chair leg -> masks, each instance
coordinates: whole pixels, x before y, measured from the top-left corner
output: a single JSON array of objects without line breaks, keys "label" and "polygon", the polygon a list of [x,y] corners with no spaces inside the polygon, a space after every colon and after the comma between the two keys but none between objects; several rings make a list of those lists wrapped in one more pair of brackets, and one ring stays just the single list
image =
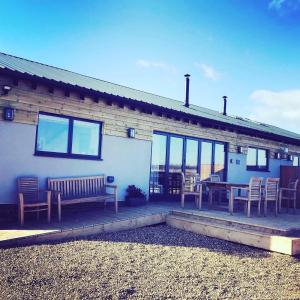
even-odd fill
[{"label": "chair leg", "polygon": [[19,206],[19,222],[22,227],[24,224],[24,208],[22,204]]},{"label": "chair leg", "polygon": [[181,208],[184,208],[185,196],[185,195],[183,192],[181,195]]},{"label": "chair leg", "polygon": [[249,201],[246,202],[248,203],[247,210],[247,217],[250,217],[251,213],[251,202]]},{"label": "chair leg", "polygon": [[293,209],[294,215],[296,212],[296,196],[295,194],[293,201],[294,206]]},{"label": "chair leg", "polygon": [[258,216],[262,215],[261,214],[261,201],[258,201]]},{"label": "chair leg", "polygon": [[61,221],[61,201],[59,198],[58,203],[58,219],[60,223]]},{"label": "chair leg", "polygon": [[209,207],[212,207],[213,198],[213,194],[211,188],[209,191]]},{"label": "chair leg", "polygon": [[47,195],[47,208],[48,206],[47,215],[48,223],[52,222],[51,221],[51,192],[48,192]]},{"label": "chair leg", "polygon": [[202,185],[200,185],[199,197],[198,195],[199,198],[198,201],[198,209],[201,210],[202,208]]},{"label": "chair leg", "polygon": [[277,218],[278,210],[278,203],[276,199],[275,204],[275,215]]},{"label": "chair leg", "polygon": [[266,218],[267,214],[267,202],[265,199],[264,204],[264,215]]},{"label": "chair leg", "polygon": [[282,198],[282,192],[280,189],[279,199],[278,208],[278,212],[281,213]]}]

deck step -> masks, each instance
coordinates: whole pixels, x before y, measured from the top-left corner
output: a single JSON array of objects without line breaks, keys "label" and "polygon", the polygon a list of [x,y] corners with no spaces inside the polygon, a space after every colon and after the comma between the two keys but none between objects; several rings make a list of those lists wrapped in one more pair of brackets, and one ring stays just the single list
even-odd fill
[{"label": "deck step", "polygon": [[166,221],[167,225],[176,228],[188,231],[233,242],[255,247],[267,250],[290,255],[296,255],[300,254],[300,238],[290,237],[273,234],[236,226],[233,226],[199,218],[194,218],[185,216],[178,214],[174,214],[173,212],[167,216]]},{"label": "deck step", "polygon": [[296,237],[300,237],[300,230],[290,229],[276,228],[266,225],[258,224],[254,224],[244,219],[236,220],[230,220],[225,217],[213,215],[214,216],[207,215],[204,213],[195,211],[191,211],[173,210],[170,214],[175,216],[179,216],[188,218],[193,220],[197,220],[225,226],[229,226],[231,228],[241,229],[259,232],[269,234],[281,236]]}]

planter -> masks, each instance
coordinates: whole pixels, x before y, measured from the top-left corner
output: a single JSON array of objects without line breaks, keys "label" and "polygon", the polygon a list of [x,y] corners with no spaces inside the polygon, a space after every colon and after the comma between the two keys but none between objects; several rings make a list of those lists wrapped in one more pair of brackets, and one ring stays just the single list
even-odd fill
[{"label": "planter", "polygon": [[145,205],[147,202],[145,197],[126,197],[126,198],[125,202],[127,206],[134,206]]}]

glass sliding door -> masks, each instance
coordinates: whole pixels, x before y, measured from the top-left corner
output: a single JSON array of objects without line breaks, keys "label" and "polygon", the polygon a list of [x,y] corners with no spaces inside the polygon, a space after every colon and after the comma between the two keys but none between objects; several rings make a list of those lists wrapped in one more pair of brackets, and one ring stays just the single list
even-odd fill
[{"label": "glass sliding door", "polygon": [[185,168],[185,173],[188,174],[197,174],[198,172],[198,154],[199,144],[198,140],[188,139],[186,139],[186,149]]},{"label": "glass sliding door", "polygon": [[168,194],[172,195],[181,193],[180,192],[181,186],[181,173],[183,170],[183,149],[184,139],[180,137],[171,136],[170,138],[169,159],[169,167],[168,186]]},{"label": "glass sliding door", "polygon": [[172,198],[177,198],[181,190],[181,172],[188,174],[196,174],[200,172],[201,180],[208,180],[212,173],[218,174],[221,180],[226,180],[226,147],[225,143],[199,139],[201,138],[186,137],[168,133],[158,132],[153,134],[152,149],[152,156],[150,180],[150,196],[160,196],[161,199]]},{"label": "glass sliding door", "polygon": [[150,194],[164,194],[165,181],[166,169],[166,158],[167,140],[167,136],[158,134],[154,134],[153,136],[152,149],[152,161],[151,165],[150,184]]},{"label": "glass sliding door", "polygon": [[219,176],[221,181],[225,180],[225,157],[226,159],[225,150],[225,145],[223,144],[215,143],[214,156],[214,174],[220,175]]},{"label": "glass sliding door", "polygon": [[210,142],[206,142],[202,141],[201,144],[201,159],[200,174],[201,180],[207,180],[209,179],[211,174],[212,174],[212,167],[213,163],[212,156],[213,144]]}]

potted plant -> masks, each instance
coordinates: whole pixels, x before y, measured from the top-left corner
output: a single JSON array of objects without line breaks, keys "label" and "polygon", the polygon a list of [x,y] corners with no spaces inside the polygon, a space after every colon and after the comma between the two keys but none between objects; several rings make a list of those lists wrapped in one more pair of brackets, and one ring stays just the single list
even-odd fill
[{"label": "potted plant", "polygon": [[147,203],[146,196],[146,194],[139,188],[138,188],[134,185],[129,185],[127,189],[126,190],[127,194],[125,198],[125,201],[126,205],[131,206],[135,206],[142,205]]}]

